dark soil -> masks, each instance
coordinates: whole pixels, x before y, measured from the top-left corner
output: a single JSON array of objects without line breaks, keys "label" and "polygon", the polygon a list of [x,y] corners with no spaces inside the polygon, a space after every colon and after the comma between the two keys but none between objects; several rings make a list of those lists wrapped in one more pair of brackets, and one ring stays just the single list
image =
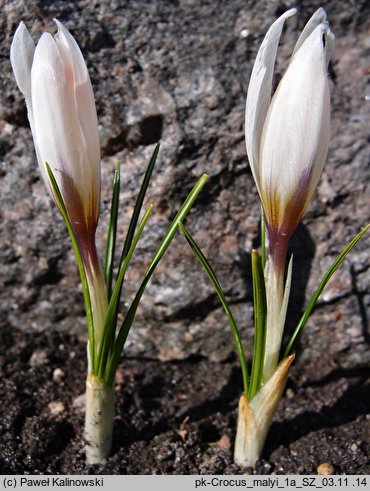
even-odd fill
[{"label": "dark soil", "polygon": [[[83,398],[85,371],[85,344],[83,339],[56,332],[29,334],[16,330],[9,331],[4,325],[0,330],[0,469],[2,474],[50,473],[63,474],[239,474],[246,471],[233,465],[232,456],[237,404],[241,386],[240,373],[236,359],[217,364],[201,358],[169,363],[145,359],[124,359],[117,375],[116,388],[116,409],[113,454],[105,465],[92,467],[86,466],[83,448]],[[368,368],[338,369],[324,355],[317,365],[315,375],[307,377],[306,367],[298,360],[292,368],[285,396],[279,407],[261,460],[253,471],[258,474],[313,474],[321,463],[331,463],[338,474],[367,474],[369,470],[369,447],[368,434],[370,409]]]}]

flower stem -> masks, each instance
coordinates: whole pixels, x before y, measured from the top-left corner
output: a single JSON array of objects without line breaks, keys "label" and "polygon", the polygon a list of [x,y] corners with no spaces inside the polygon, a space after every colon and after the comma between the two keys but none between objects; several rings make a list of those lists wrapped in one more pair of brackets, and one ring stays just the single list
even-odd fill
[{"label": "flower stem", "polygon": [[96,464],[104,462],[111,452],[114,408],[114,389],[99,377],[89,373],[86,382],[86,412],[85,419],[86,459],[89,464]]},{"label": "flower stem", "polygon": [[266,329],[265,352],[263,375],[263,381],[264,383],[271,377],[277,366],[282,338],[285,318],[282,321],[280,313],[282,305],[284,289],[284,269],[277,267],[270,259],[266,266],[266,275],[265,279],[266,285],[266,294],[267,314]]},{"label": "flower stem", "polygon": [[96,249],[95,237],[93,236],[86,240],[79,240],[79,248],[86,274],[87,286],[89,293],[90,305],[93,321],[93,329],[88,334],[89,341],[88,358],[88,371],[97,375],[97,368],[99,361],[98,355],[104,330],[106,317],[108,309],[108,303],[107,290],[101,266]]}]

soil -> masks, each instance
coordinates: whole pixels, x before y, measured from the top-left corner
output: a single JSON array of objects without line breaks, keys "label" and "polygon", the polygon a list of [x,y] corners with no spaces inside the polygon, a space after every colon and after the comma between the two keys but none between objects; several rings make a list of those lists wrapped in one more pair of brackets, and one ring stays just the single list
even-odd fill
[{"label": "soil", "polygon": [[[318,380],[306,378],[304,365],[298,360],[292,369],[286,392],[272,425],[262,458],[253,469],[241,469],[233,463],[232,456],[238,399],[240,395],[241,377],[237,361],[231,358],[219,364],[200,357],[178,362],[166,362],[137,358],[124,358],[117,374],[113,454],[103,466],[87,466],[83,451],[85,339],[59,332],[42,332],[31,335],[21,331],[0,329],[0,390],[2,401],[0,409],[0,469],[2,474],[238,474],[247,472],[258,474],[314,474],[321,463],[331,464],[337,474],[367,474],[370,470],[368,431],[370,409],[369,388],[370,379],[367,367],[347,370],[336,367],[323,355],[317,363]],[[331,371],[322,378],[329,362]]]}]

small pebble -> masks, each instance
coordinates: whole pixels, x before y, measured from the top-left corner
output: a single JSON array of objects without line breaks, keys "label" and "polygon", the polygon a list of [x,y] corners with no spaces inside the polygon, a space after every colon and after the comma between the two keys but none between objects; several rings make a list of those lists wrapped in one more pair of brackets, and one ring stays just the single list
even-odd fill
[{"label": "small pebble", "polygon": [[351,446],[351,451],[353,452],[357,452],[358,448],[357,444],[355,443],[354,442]]},{"label": "small pebble", "polygon": [[290,388],[288,388],[286,392],[286,397],[289,399],[293,399],[295,395],[293,390]]},{"label": "small pebble", "polygon": [[186,439],[187,433],[188,433],[186,429],[179,429],[177,432],[177,433],[180,437],[182,440],[183,441],[187,440]]},{"label": "small pebble", "polygon": [[290,454],[295,457],[298,455],[298,451],[294,448],[290,448]]},{"label": "small pebble", "polygon": [[123,385],[125,381],[125,376],[124,372],[120,367],[116,372],[115,381],[118,386]]},{"label": "small pebble", "polygon": [[56,368],[53,372],[53,377],[52,375],[53,381],[57,382],[61,382],[64,376],[64,372],[59,368]]},{"label": "small pebble", "polygon": [[249,29],[245,28],[242,28],[240,32],[240,36],[243,38],[247,38],[250,34],[250,33]]},{"label": "small pebble", "polygon": [[43,365],[47,363],[48,359],[46,351],[41,349],[36,349],[32,354],[29,361],[30,366],[34,368]]},{"label": "small pebble", "polygon": [[75,398],[73,401],[72,406],[79,412],[83,412],[85,411],[86,403],[86,397],[85,393],[83,393]]},{"label": "small pebble", "polygon": [[61,414],[65,409],[65,407],[63,403],[59,401],[53,401],[48,404],[49,411],[50,410],[51,417],[55,417]]},{"label": "small pebble", "polygon": [[263,464],[263,468],[266,473],[271,473],[273,467],[271,463],[270,462],[266,462]]},{"label": "small pebble", "polygon": [[231,443],[230,439],[228,435],[225,434],[221,436],[221,437],[214,445],[218,447],[218,448],[225,449],[227,450],[231,448]]},{"label": "small pebble", "polygon": [[329,463],[321,463],[317,468],[317,474],[320,475],[333,475],[335,474],[335,470],[333,465]]}]

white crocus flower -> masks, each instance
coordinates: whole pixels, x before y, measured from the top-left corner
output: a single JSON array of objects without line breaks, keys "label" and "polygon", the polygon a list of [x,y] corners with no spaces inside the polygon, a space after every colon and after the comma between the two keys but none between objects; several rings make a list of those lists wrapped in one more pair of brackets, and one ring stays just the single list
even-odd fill
[{"label": "white crocus flower", "polygon": [[97,119],[92,87],[84,59],[76,42],[70,33],[59,21],[55,20],[59,31],[54,37],[47,32],[42,35],[36,47],[25,25],[21,23],[15,34],[11,48],[11,62],[17,83],[25,98],[38,161],[42,175],[49,190],[53,195],[44,163],[49,164],[58,183],[72,223],[76,228],[77,235],[94,233],[98,221],[100,194],[100,149]]},{"label": "white crocus flower", "polygon": [[332,52],[334,37],[329,28],[324,10],[320,8],[310,19],[298,40],[287,68],[273,96],[271,96],[274,67],[279,40],[285,20],[296,13],[295,9],[289,10],[273,23],[266,35],[257,55],[251,76],[247,97],[245,126],[247,154],[262,203],[267,230],[269,260],[265,269],[267,305],[267,330],[264,375],[264,381],[269,379],[277,365],[289,292],[290,277],[284,294],[284,272],[288,241],[300,221],[319,180],[326,158],[329,144],[330,104],[329,84],[327,71]]},{"label": "white crocus flower", "polygon": [[[295,14],[296,10],[292,9],[281,16],[270,28],[259,50],[252,72],[247,96],[245,125],[247,153],[263,206],[272,249],[277,242],[284,242],[284,246],[301,219],[307,205],[316,187],[326,159],[329,143],[330,109],[330,98],[327,71],[332,52],[334,37],[329,28],[324,9],[320,8],[310,19],[298,40],[289,64],[271,100],[273,72],[278,44],[285,19]],[[286,260],[283,251],[278,249],[276,259],[280,259]],[[274,250],[270,251],[274,257]]]},{"label": "white crocus flower", "polygon": [[42,176],[49,191],[58,206],[45,165],[49,164],[61,192],[66,209],[78,243],[87,274],[93,313],[97,346],[103,328],[107,305],[105,287],[95,245],[95,232],[98,221],[100,202],[100,149],[97,118],[92,88],[86,65],[81,52],[74,38],[60,22],[55,20],[59,31],[54,37],[48,33],[43,33],[36,47],[23,21],[17,29],[11,46],[10,58],[17,84],[25,99],[38,162]]}]

